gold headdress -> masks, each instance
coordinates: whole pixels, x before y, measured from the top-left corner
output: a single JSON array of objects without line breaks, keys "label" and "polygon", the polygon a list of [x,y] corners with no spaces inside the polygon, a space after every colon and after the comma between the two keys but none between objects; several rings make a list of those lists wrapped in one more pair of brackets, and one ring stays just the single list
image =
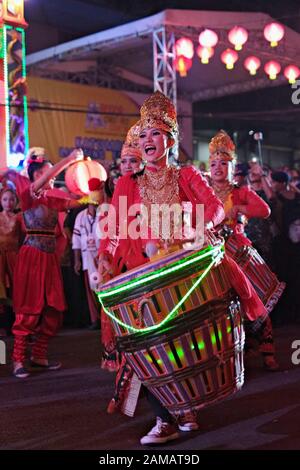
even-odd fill
[{"label": "gold headdress", "polygon": [[139,147],[133,146],[125,142],[122,147],[121,154],[121,158],[124,157],[129,156],[129,157],[133,156],[137,158],[142,159],[141,149],[140,151]]},{"label": "gold headdress", "polygon": [[235,158],[235,145],[230,137],[224,130],[220,130],[211,140],[209,146],[209,154],[210,152],[209,161],[216,160],[220,160],[233,161]]},{"label": "gold headdress", "polygon": [[147,128],[155,127],[171,134],[174,139],[177,139],[178,135],[178,130],[177,115],[175,107],[171,100],[162,93],[157,91],[151,95],[143,104],[140,111],[141,115],[141,118],[139,122],[140,130],[141,131]]},{"label": "gold headdress", "polygon": [[138,146],[138,140],[140,132],[140,130],[139,121],[133,125],[129,130],[127,134],[125,142],[123,145],[121,152],[121,158],[127,156],[134,156],[141,159],[142,157],[141,151],[139,147]]},{"label": "gold headdress", "polygon": [[138,142],[140,131],[140,121],[137,121],[129,130],[126,137],[125,142],[128,145],[130,145],[134,147],[138,147]]}]

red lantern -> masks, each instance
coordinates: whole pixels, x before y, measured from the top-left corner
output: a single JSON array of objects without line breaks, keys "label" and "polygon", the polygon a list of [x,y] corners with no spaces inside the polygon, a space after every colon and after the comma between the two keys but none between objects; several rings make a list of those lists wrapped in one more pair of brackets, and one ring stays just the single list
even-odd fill
[{"label": "red lantern", "polygon": [[210,63],[209,62],[209,60],[214,54],[214,50],[212,47],[208,47],[198,46],[197,50],[197,54],[200,59],[201,59],[201,63],[206,64]]},{"label": "red lantern", "polygon": [[235,46],[235,50],[239,51],[246,42],[248,39],[248,33],[246,29],[242,27],[236,26],[230,30],[228,34],[228,38],[231,43]]},{"label": "red lantern", "polygon": [[176,57],[175,62],[175,68],[179,73],[181,77],[186,77],[187,75],[187,71],[191,68],[192,64],[192,60],[188,58],[183,56],[178,56],[180,57]]},{"label": "red lantern", "polygon": [[238,55],[236,51],[231,49],[227,49],[222,52],[221,57],[222,62],[225,64],[227,69],[233,69],[234,67],[235,62],[238,60]]},{"label": "red lantern", "polygon": [[218,42],[218,35],[213,31],[209,29],[205,29],[204,31],[200,33],[199,38],[199,44],[204,47],[211,48],[215,47]]},{"label": "red lantern", "polygon": [[269,41],[272,48],[277,46],[279,41],[284,37],[285,32],[284,28],[281,24],[274,22],[271,23],[265,26],[264,31],[264,35],[265,39]]},{"label": "red lantern", "polygon": [[300,75],[300,70],[297,66],[293,65],[288,65],[290,66],[285,67],[284,72],[285,77],[287,78],[290,84],[291,84],[295,83],[297,79]]},{"label": "red lantern", "polygon": [[254,56],[250,56],[246,58],[244,62],[244,67],[249,71],[250,75],[255,75],[261,64],[261,63],[260,59]]},{"label": "red lantern", "polygon": [[177,40],[175,44],[176,56],[178,57],[182,56],[188,58],[188,59],[192,59],[194,55],[194,47],[193,43],[190,39],[183,37],[178,40]]},{"label": "red lantern", "polygon": [[267,75],[269,75],[269,78],[272,80],[276,79],[278,74],[280,73],[281,67],[279,63],[275,61],[270,61],[266,63],[264,67],[264,70]]},{"label": "red lantern", "polygon": [[89,158],[87,158],[84,160],[76,162],[69,167],[66,172],[65,177],[65,182],[67,187],[70,192],[78,195],[83,196],[89,194],[89,188],[88,181],[92,178],[97,178],[102,181],[106,181],[107,175],[105,168],[101,164],[96,161]]}]

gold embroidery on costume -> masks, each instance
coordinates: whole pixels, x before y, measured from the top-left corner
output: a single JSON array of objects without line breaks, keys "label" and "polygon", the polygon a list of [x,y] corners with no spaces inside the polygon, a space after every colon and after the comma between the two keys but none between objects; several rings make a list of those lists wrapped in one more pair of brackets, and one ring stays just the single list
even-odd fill
[{"label": "gold embroidery on costume", "polygon": [[[141,197],[142,203],[147,211],[147,213],[142,214],[142,217],[147,219],[147,226],[151,228],[152,234],[163,241],[171,244],[178,235],[178,230],[182,228],[181,211],[181,203],[179,195],[179,187],[178,180],[180,171],[173,167],[166,167],[154,172],[150,170],[145,169],[144,174],[138,177],[138,184]],[[170,211],[171,206],[176,209],[175,214]],[[179,205],[174,207],[174,204]]]}]

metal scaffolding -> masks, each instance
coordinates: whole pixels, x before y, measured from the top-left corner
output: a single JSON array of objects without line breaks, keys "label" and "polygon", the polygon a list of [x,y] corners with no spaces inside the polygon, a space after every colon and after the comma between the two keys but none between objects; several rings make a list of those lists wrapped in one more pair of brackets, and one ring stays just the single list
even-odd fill
[{"label": "metal scaffolding", "polygon": [[174,65],[175,55],[175,37],[173,32],[169,32],[165,27],[160,27],[160,28],[153,30],[153,63],[154,85],[154,91],[160,91],[170,98],[176,107],[177,105],[177,96],[176,73]]}]

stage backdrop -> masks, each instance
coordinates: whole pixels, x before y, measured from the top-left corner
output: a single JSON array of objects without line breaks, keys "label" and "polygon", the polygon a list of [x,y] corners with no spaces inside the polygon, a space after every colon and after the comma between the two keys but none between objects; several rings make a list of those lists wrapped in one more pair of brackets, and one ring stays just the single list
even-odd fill
[{"label": "stage backdrop", "polygon": [[[28,77],[29,91],[29,136],[30,146],[45,146],[48,155],[54,163],[69,154],[74,147],[82,147],[86,155],[98,160],[107,167],[113,160],[119,156],[122,145],[128,130],[139,119],[139,103],[147,96],[135,94],[130,95],[125,92],[102,88],[34,77]],[[189,153],[180,148],[180,161],[189,158]]]}]

